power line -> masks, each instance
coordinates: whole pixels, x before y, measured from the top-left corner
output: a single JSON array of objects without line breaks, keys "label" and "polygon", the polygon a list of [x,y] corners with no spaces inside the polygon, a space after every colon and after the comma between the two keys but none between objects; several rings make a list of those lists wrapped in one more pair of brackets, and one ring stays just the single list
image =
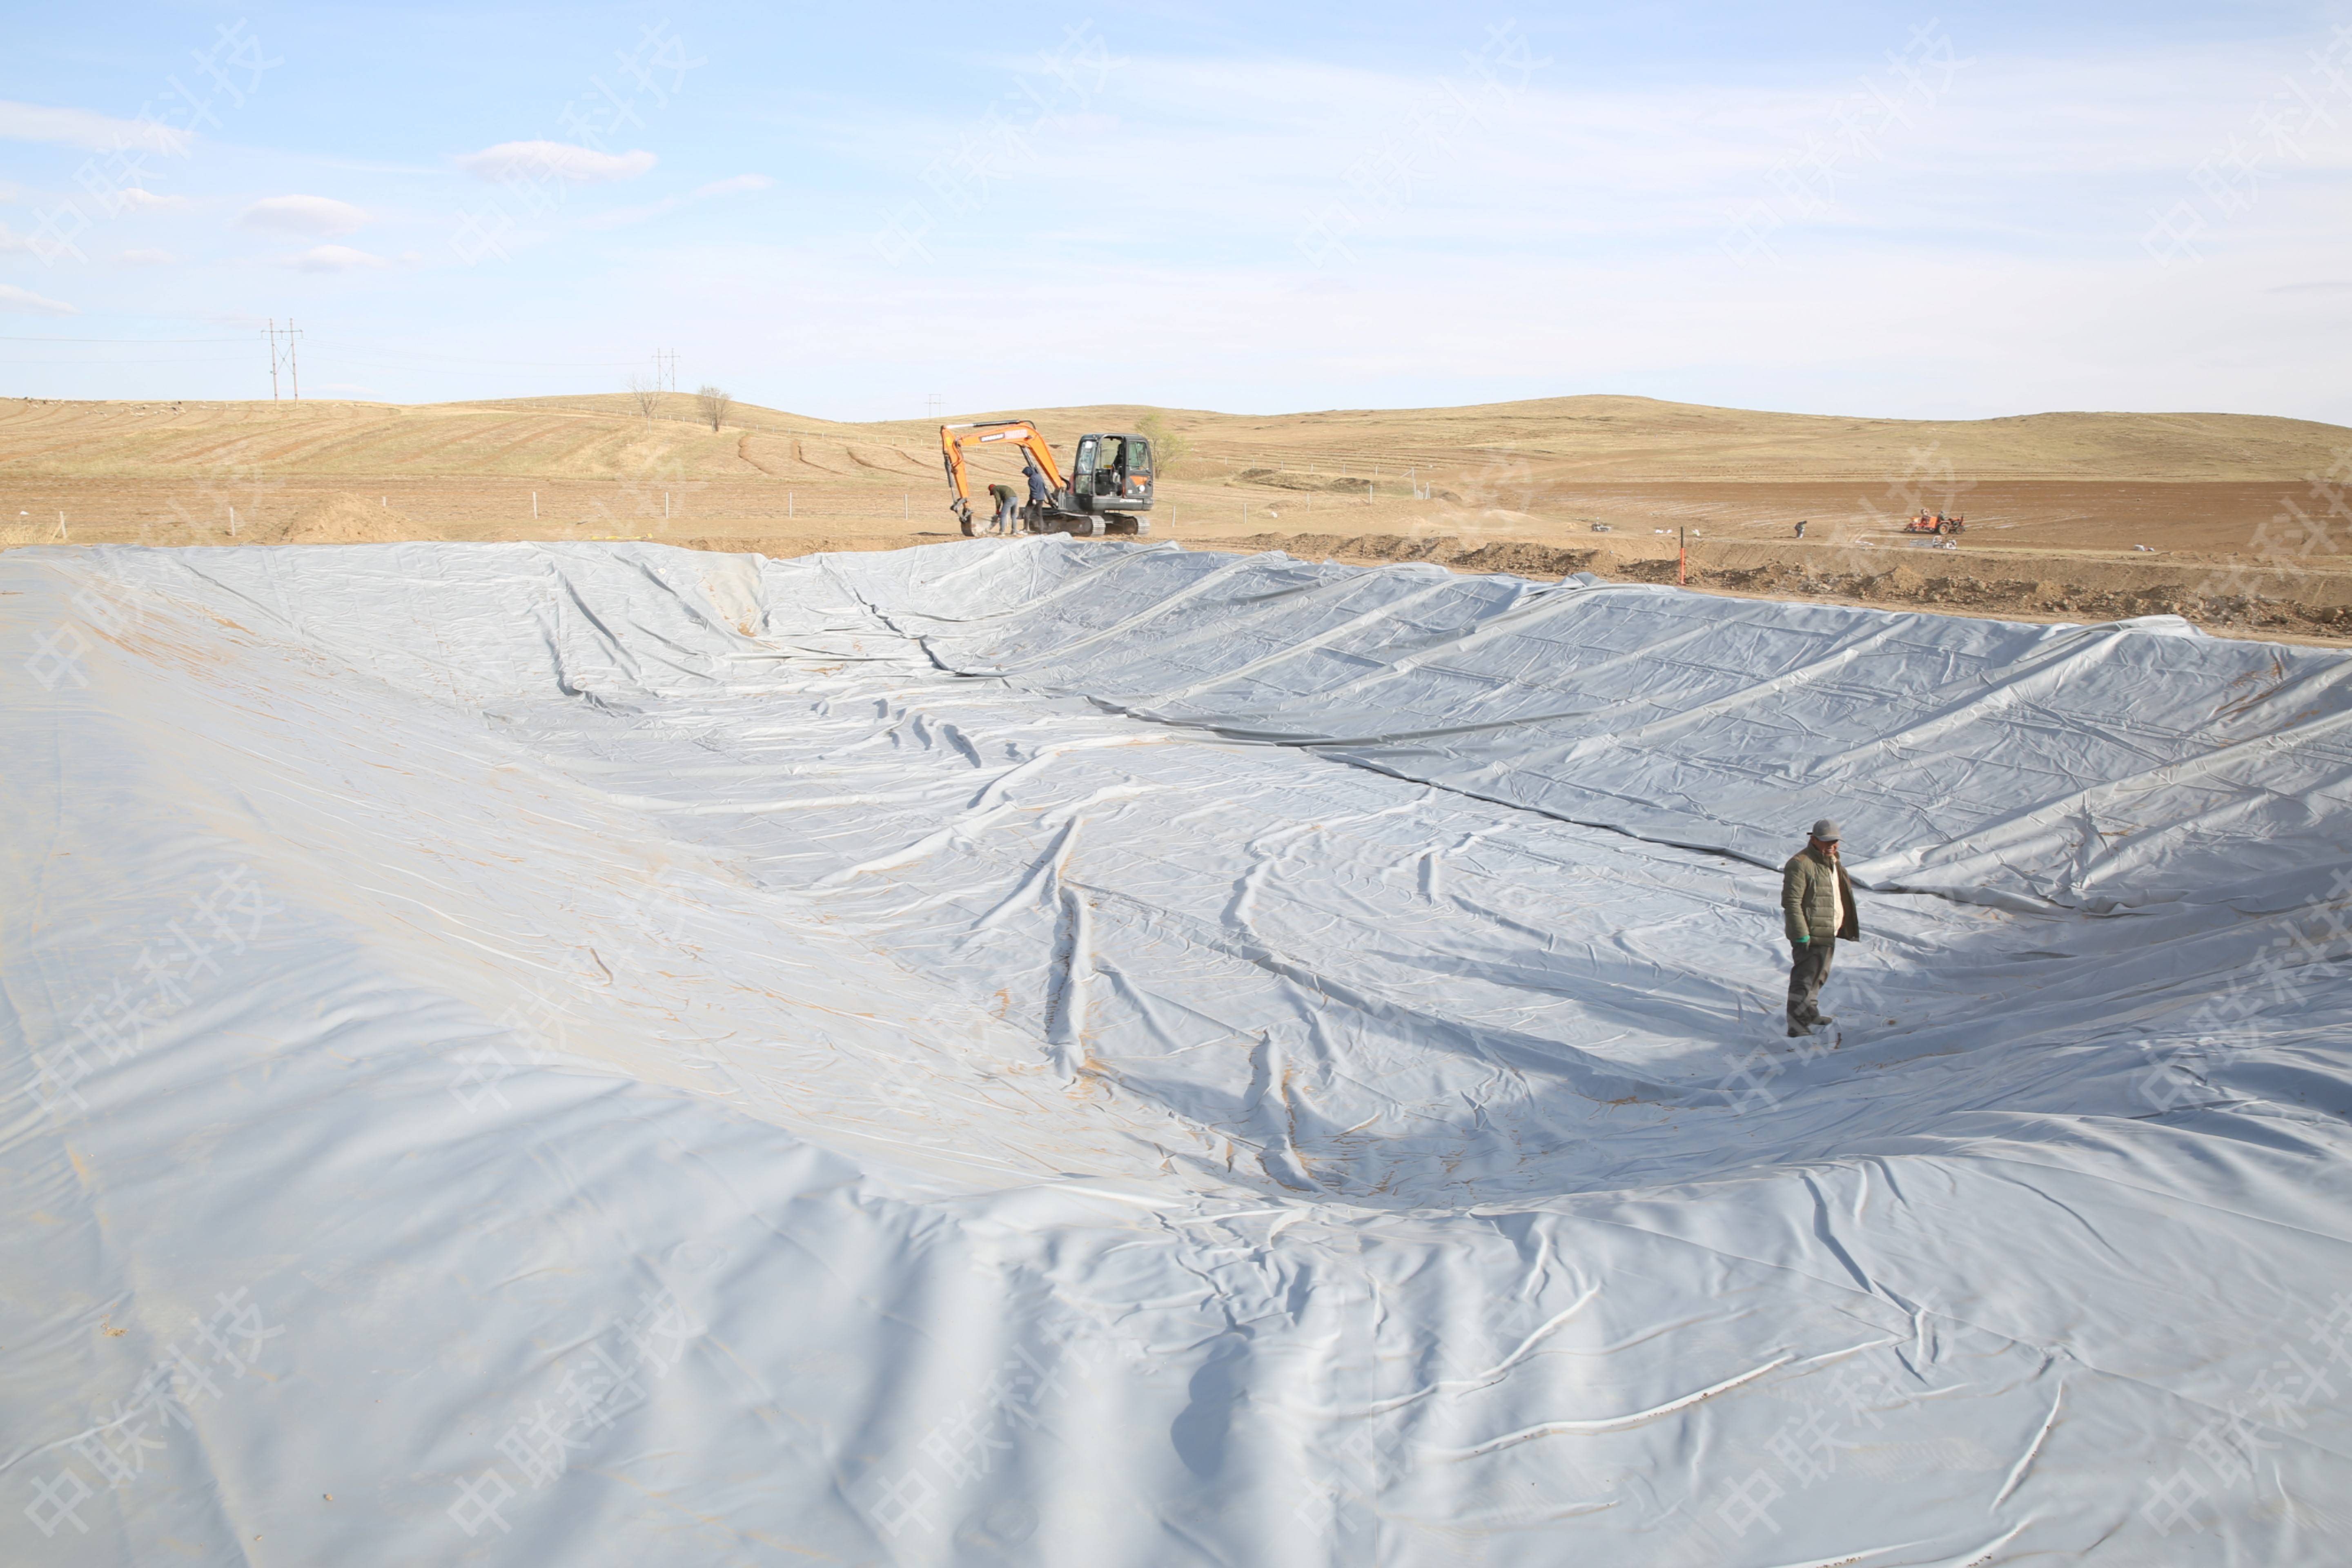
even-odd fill
[{"label": "power line", "polygon": [[[436,354],[420,351],[393,349],[368,356],[376,363],[404,363],[411,361],[516,368],[625,369],[640,361],[543,362],[505,358]],[[250,341],[242,337],[166,339],[95,339],[0,335],[0,342],[139,346],[161,344],[243,343]],[[182,362],[124,361],[103,358],[60,358],[50,360],[7,361],[0,363],[89,364]],[[358,350],[363,355],[368,352],[362,343]]]},{"label": "power line", "polygon": [[240,355],[236,358],[216,357],[195,359],[156,359],[73,362],[50,359],[0,359],[0,364],[47,366],[55,367],[86,363],[103,366],[124,365],[250,363]]},{"label": "power line", "polygon": [[[364,353],[344,353],[314,345],[314,358],[323,352],[335,364],[365,364],[379,367],[418,371],[434,374],[474,374],[479,367],[470,362],[437,364],[383,357]],[[519,369],[563,368],[524,362],[490,361],[481,363],[488,367]],[[614,368],[626,368],[636,362],[613,362],[593,366],[570,367],[578,369],[608,371]],[[88,363],[101,364],[118,362],[96,361]]]},{"label": "power line", "polygon": [[241,337],[142,339],[96,339],[21,336],[0,336],[0,342],[23,342],[110,343],[131,344],[243,342],[248,341]]},{"label": "power line", "polygon": [[636,364],[638,361],[560,362],[532,362],[510,359],[428,354],[419,353],[416,358],[452,363],[531,368],[567,368],[603,369],[627,368]]}]

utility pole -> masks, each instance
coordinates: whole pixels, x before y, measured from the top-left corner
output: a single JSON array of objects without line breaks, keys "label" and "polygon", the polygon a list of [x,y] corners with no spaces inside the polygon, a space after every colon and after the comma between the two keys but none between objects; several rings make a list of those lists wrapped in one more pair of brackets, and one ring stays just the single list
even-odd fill
[{"label": "utility pole", "polygon": [[942,399],[936,393],[927,395],[927,419],[936,419],[940,409]]},{"label": "utility pole", "polygon": [[676,366],[677,353],[675,350],[656,351],[654,358],[656,368],[656,385],[658,389],[671,393],[676,393]]},{"label": "utility pole", "polygon": [[273,401],[278,400],[278,357],[274,318],[269,320],[267,329],[270,357],[270,370]]},{"label": "utility pole", "polygon": [[293,401],[299,401],[299,364],[296,353],[296,340],[300,335],[290,318],[287,331],[287,350]]}]

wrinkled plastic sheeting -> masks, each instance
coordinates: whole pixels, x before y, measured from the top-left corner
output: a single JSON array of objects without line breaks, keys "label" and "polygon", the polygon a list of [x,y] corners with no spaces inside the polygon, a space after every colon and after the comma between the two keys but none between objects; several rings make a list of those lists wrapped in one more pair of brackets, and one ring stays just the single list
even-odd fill
[{"label": "wrinkled plastic sheeting", "polygon": [[[2060,628],[1056,539],[773,562],[635,545],[17,551],[0,555],[10,842],[0,990],[14,1096],[5,1129],[9,1561],[1246,1563],[2334,1562],[2347,1451],[2343,655],[2206,638],[2171,619]],[[1785,1037],[1776,868],[1818,815],[1843,822],[1868,935],[1836,954],[1833,1037]]]},{"label": "wrinkled plastic sheeting", "polygon": [[[2240,889],[2345,849],[2318,829],[2317,803],[2342,804],[2352,763],[2352,664],[2338,654],[2205,638],[2173,616],[2091,626],[2040,626],[1694,595],[1648,586],[1559,587],[1417,565],[1370,573],[1265,555],[1236,558],[1160,547],[1118,555],[1006,613],[973,620],[953,578],[887,614],[950,668],[1084,692],[1141,717],[1292,744],[1557,816],[1778,865],[1816,801],[1839,812],[1864,882],[1969,898],[2001,893],[2101,910]],[[824,567],[852,584],[887,568],[849,558]]]}]

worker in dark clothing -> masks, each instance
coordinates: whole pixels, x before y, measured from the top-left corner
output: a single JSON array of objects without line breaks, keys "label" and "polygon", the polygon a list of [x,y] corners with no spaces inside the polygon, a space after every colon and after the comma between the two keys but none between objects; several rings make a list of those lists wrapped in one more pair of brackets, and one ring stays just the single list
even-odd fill
[{"label": "worker in dark clothing", "polygon": [[994,504],[994,511],[991,521],[990,531],[991,534],[1009,534],[1015,531],[1015,493],[1011,486],[994,482],[988,487],[990,495]]},{"label": "worker in dark clothing", "polygon": [[1834,1023],[1834,1018],[1819,1012],[1819,1000],[1837,942],[1858,940],[1861,932],[1851,886],[1840,858],[1840,828],[1834,821],[1823,818],[1813,825],[1807,847],[1785,864],[1782,900],[1786,933],[1792,946],[1793,959],[1787,1000],[1788,1034],[1792,1037],[1809,1034],[1816,1026]]},{"label": "worker in dark clothing", "polygon": [[1049,502],[1050,494],[1046,480],[1033,457],[1024,460],[1024,473],[1027,481],[1029,504],[1041,510]]}]

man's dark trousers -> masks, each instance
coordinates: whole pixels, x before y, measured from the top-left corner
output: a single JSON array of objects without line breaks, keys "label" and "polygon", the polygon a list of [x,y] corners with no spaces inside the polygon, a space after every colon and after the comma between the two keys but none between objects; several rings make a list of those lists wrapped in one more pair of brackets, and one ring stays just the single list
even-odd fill
[{"label": "man's dark trousers", "polygon": [[1817,936],[1802,946],[1792,944],[1794,956],[1788,991],[1787,1016],[1790,1025],[1803,1027],[1820,1022],[1818,1005],[1821,991],[1831,967],[1836,939]]}]

